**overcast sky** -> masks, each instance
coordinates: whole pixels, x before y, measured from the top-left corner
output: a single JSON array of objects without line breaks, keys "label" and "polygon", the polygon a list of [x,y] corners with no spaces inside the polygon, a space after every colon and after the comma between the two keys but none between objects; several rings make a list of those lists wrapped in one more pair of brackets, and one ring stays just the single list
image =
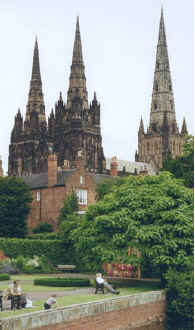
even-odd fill
[{"label": "overcast sky", "polygon": [[11,132],[14,122],[14,118],[18,108],[25,114],[31,74],[34,43],[36,33],[38,37],[41,73],[47,117],[57,101],[60,89],[66,101],[75,30],[76,16],[80,16],[80,26],[87,82],[87,86],[90,102],[95,90],[98,99],[101,103],[101,122],[104,152],[106,157],[117,156],[121,159],[133,161],[137,143],[137,133],[141,116],[143,117],[145,128],[148,124],[150,109],[158,32],[159,28],[161,5],[163,5],[169,56],[175,100],[177,120],[180,128],[185,115],[188,128],[192,134],[193,123],[193,1],[163,0],[81,0],[77,1],[51,0],[0,0],[0,32],[1,38],[0,71],[0,152],[2,156],[4,170],[7,171],[8,153]]}]

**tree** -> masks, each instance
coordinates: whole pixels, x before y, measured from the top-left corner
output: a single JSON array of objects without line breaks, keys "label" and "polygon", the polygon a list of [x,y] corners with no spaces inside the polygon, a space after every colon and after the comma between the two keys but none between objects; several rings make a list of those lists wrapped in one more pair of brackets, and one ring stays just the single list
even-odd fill
[{"label": "tree", "polygon": [[170,173],[162,172],[157,176],[142,176],[136,177],[130,176],[124,179],[124,184],[113,186],[111,191],[107,194],[95,205],[89,207],[84,220],[80,226],[73,231],[72,236],[76,248],[87,271],[95,271],[99,269],[104,262],[114,262],[117,260],[124,262],[130,262],[132,261],[127,254],[128,247],[132,246],[136,247],[140,250],[142,257],[146,257],[152,267],[158,267],[162,276],[162,281],[164,281],[167,270],[171,267],[177,270],[185,269],[185,264],[189,255],[192,255],[193,243],[193,191],[183,185],[183,182],[174,178]]},{"label": "tree", "polygon": [[26,185],[22,179],[14,177],[0,177],[0,237],[16,237],[20,238],[25,236],[27,232],[27,218],[30,208],[30,204],[32,201],[32,195],[30,191],[30,188]]},{"label": "tree", "polygon": [[169,171],[174,174],[175,178],[181,178],[184,180],[184,184],[188,187],[192,188],[194,185],[194,137],[192,136],[188,136],[185,143],[183,147],[183,155],[174,159],[170,158],[164,161],[162,170]]},{"label": "tree", "polygon": [[78,199],[76,193],[73,191],[65,198],[63,207],[61,208],[59,218],[59,223],[61,223],[65,221],[70,217],[68,216],[75,214],[78,210],[79,209],[78,204]]},{"label": "tree", "polygon": [[78,203],[78,199],[76,194],[73,190],[65,199],[63,208],[60,211],[59,219],[60,227],[59,225],[58,235],[61,240],[68,244],[72,242],[71,236],[72,230],[76,228],[80,222],[80,218],[77,212],[79,208]]},{"label": "tree", "polygon": [[36,226],[33,230],[34,235],[35,234],[40,233],[49,233],[53,232],[53,230],[52,225],[46,222],[42,222]]}]

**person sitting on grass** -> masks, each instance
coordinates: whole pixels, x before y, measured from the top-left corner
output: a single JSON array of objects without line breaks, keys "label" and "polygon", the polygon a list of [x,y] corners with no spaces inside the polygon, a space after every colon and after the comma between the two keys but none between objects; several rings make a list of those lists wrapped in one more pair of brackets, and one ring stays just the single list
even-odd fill
[{"label": "person sitting on grass", "polygon": [[47,298],[49,299],[44,303],[44,308],[45,310],[50,309],[51,309],[52,305],[55,304],[56,304],[56,307],[58,307],[58,306],[57,302],[55,298],[56,298],[56,294],[52,294],[51,297]]},{"label": "person sitting on grass", "polygon": [[96,276],[96,282],[99,284],[103,284],[106,289],[108,289],[109,292],[115,294],[119,294],[120,292],[116,290],[109,284],[108,283],[106,280],[104,280],[101,273],[97,273]]}]

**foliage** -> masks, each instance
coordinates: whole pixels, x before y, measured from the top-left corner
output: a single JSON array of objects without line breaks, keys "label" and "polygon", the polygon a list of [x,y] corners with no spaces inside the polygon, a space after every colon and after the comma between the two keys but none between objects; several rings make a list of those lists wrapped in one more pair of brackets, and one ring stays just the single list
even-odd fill
[{"label": "foliage", "polygon": [[9,280],[10,280],[10,276],[7,274],[0,274],[0,281]]},{"label": "foliage", "polygon": [[33,231],[34,234],[41,233],[52,233],[53,231],[52,225],[46,222],[41,222],[41,223],[37,225],[38,226],[34,228]]},{"label": "foliage", "polygon": [[97,186],[96,190],[97,194],[97,199],[100,200],[107,194],[111,191],[114,185],[119,185],[123,183],[124,181],[124,177],[114,177],[112,178],[111,179],[111,180],[106,181],[98,185]]},{"label": "foliage", "polygon": [[27,273],[47,273],[54,272],[55,270],[55,268],[48,259],[47,257],[43,256],[37,257],[39,256],[33,256],[33,258],[25,258],[22,256],[18,256],[17,258],[13,259],[12,260],[12,264],[19,269],[20,272]]},{"label": "foliage", "polygon": [[174,159],[170,158],[164,161],[163,164],[163,169],[161,170],[169,171],[174,174],[175,178],[181,178],[184,180],[184,184],[188,187],[192,188],[194,185],[194,137],[192,136],[188,136],[185,143],[183,147],[183,155]]},{"label": "foliage", "polygon": [[82,216],[80,216],[77,214],[71,214],[73,215],[69,215],[69,216],[66,220],[66,221],[61,222],[60,226],[59,227],[58,234],[58,238],[64,242],[68,244],[71,244],[72,242],[71,234],[73,230],[77,228],[80,224],[82,220]]},{"label": "foliage", "polygon": [[166,276],[167,278],[167,282],[166,305],[166,328],[172,330],[193,330],[194,328],[194,282],[193,265],[192,261],[186,265],[186,270],[183,272],[175,272],[175,270],[169,270]]},{"label": "foliage", "polygon": [[27,218],[30,208],[30,204],[32,200],[32,195],[28,186],[24,182],[21,178],[11,177],[0,177],[0,237],[18,237],[20,238],[25,236],[27,232],[27,226],[26,222]]},{"label": "foliage", "polygon": [[27,239],[10,239],[0,238],[0,250],[3,250],[4,254],[11,258],[17,258],[18,256],[22,256],[25,258],[33,258],[35,255],[39,257],[46,256],[50,262],[55,265],[62,263],[63,264],[71,264],[73,261],[74,263],[72,253],[69,249],[64,243],[59,240],[43,240],[35,239],[37,240]]},{"label": "foliage", "polygon": [[39,279],[35,279],[34,281],[34,285],[55,286],[58,287],[77,287],[90,286],[90,282],[89,279],[68,278],[41,278]]},{"label": "foliage", "polygon": [[61,208],[59,218],[59,223],[61,223],[67,220],[68,220],[69,216],[75,214],[78,210],[79,209],[78,204],[78,199],[76,193],[73,191],[65,198],[63,207]]},{"label": "foliage", "polygon": [[45,240],[57,240],[58,238],[58,234],[55,232],[51,232],[49,233],[44,233],[32,234],[27,236],[27,239],[31,239],[36,240],[34,239]]},{"label": "foliage", "polygon": [[[183,184],[180,180],[174,179],[172,175],[166,172],[162,172],[157,176],[149,176],[129,177],[125,178],[123,184],[112,187],[111,191],[107,194],[95,205],[89,207],[85,217],[80,226],[72,232],[71,237],[74,241],[74,246],[79,256],[81,262],[87,271],[96,271],[101,269],[101,265],[105,262],[117,262],[138,264],[143,262],[143,257],[147,257],[150,261],[150,265],[159,269],[162,276],[162,281],[169,267],[173,267],[176,269],[185,269],[185,263],[188,256],[192,255],[193,243],[193,191],[183,186]],[[141,251],[142,258],[137,260],[136,256],[128,257],[127,251],[130,246],[136,247]]]}]

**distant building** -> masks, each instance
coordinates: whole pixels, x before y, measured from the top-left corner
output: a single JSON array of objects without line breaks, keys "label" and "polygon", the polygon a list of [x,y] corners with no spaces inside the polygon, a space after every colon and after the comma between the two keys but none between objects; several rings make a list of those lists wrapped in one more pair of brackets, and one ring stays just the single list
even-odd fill
[{"label": "distant building", "polygon": [[153,90],[149,126],[146,132],[144,129],[143,119],[141,118],[138,134],[138,153],[136,150],[135,160],[141,162],[150,163],[158,171],[162,166],[163,160],[167,159],[170,156],[174,158],[182,154],[182,147],[185,141],[185,137],[188,133],[185,119],[184,118],[181,131],[179,131],[176,119],[175,106],[174,102],[173,89],[170,70],[168,52],[166,38],[163,11],[162,9],[161,15],[158,41],[156,57],[156,63],[154,77]]},{"label": "distant building", "polygon": [[62,166],[66,160],[72,165],[76,159],[77,152],[81,149],[85,150],[88,170],[93,172],[102,173],[105,168],[105,160],[103,150],[100,123],[100,106],[95,93],[92,102],[88,104],[88,94],[86,85],[85,68],[83,58],[79,24],[79,20],[77,17],[76,29],[71,69],[69,81],[69,86],[66,105],[63,100],[61,92],[58,100],[55,105],[55,112],[52,110],[47,123],[45,112],[45,108],[40,69],[38,43],[36,38],[34,49],[32,73],[25,118],[24,121],[19,109],[15,117],[15,121],[11,136],[11,142],[9,148],[9,159],[8,174],[11,176],[25,176],[47,172],[48,156],[51,150],[56,153],[58,161],[58,166]]}]

